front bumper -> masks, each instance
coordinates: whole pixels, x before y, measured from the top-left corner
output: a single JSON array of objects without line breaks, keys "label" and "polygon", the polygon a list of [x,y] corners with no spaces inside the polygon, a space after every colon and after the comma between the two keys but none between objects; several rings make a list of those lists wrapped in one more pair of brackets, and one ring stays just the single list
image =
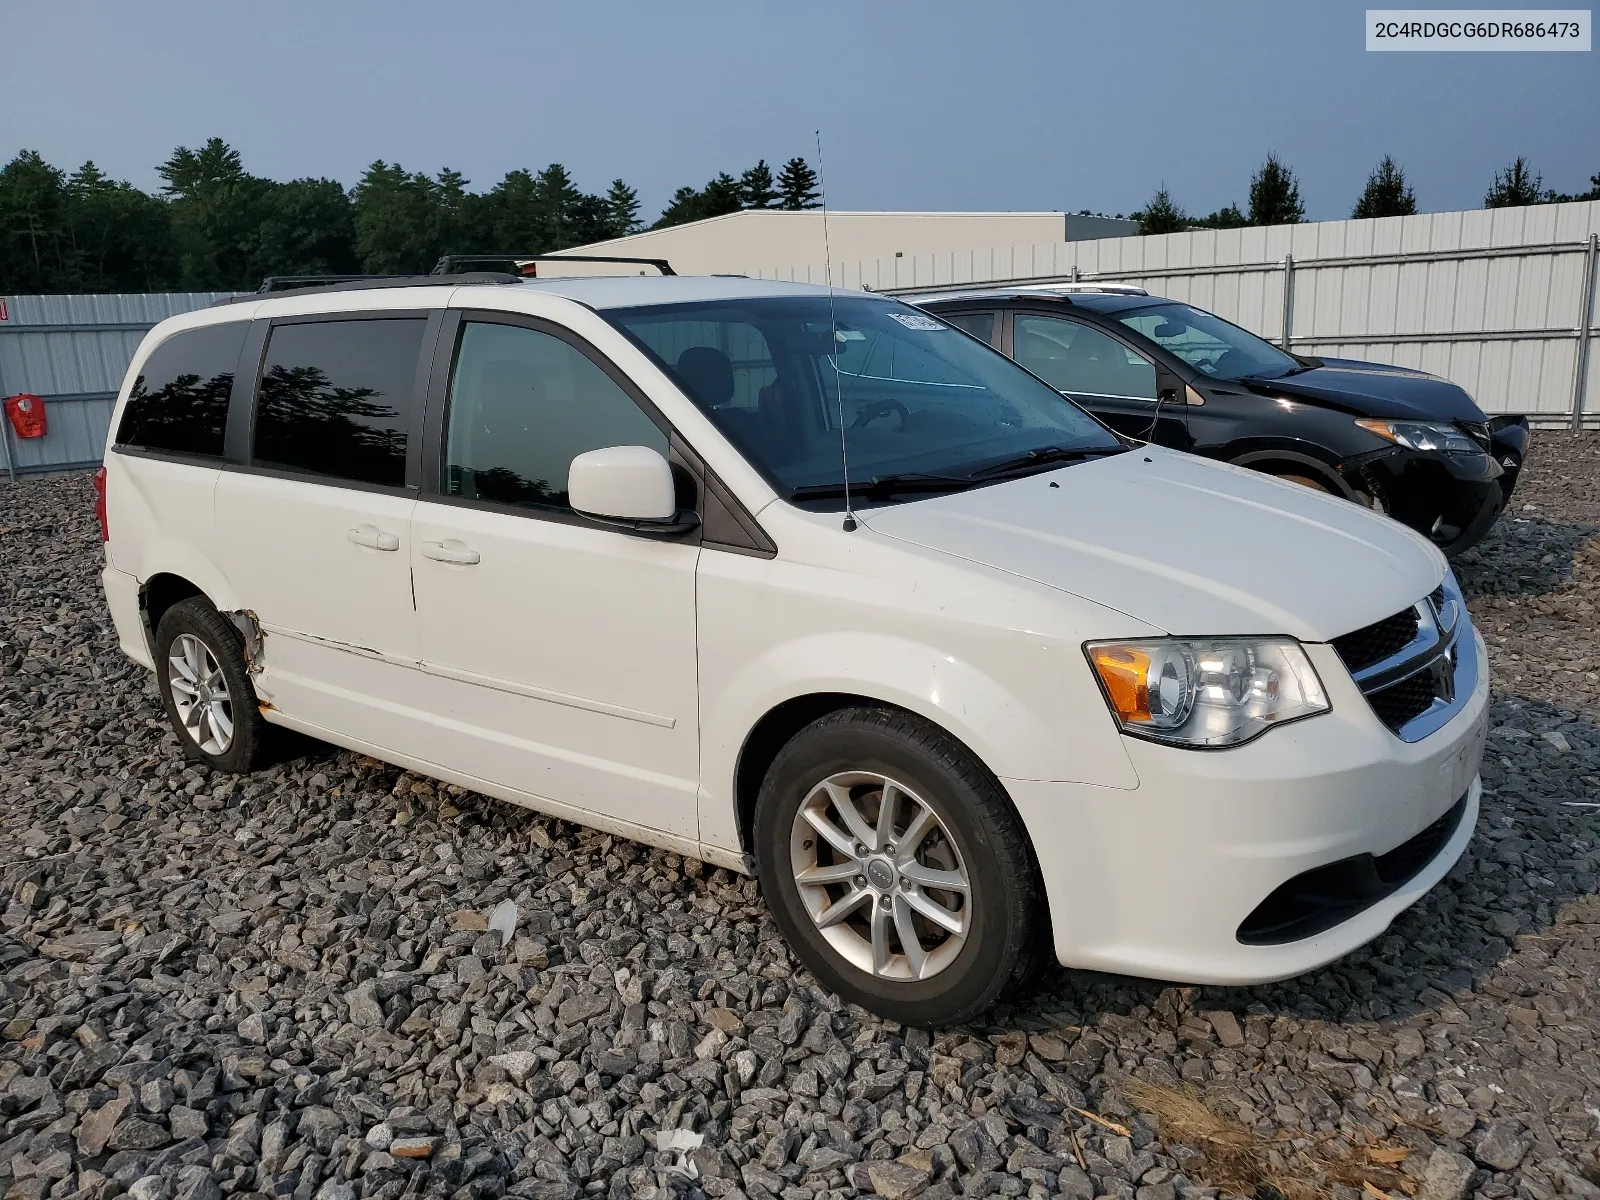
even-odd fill
[{"label": "front bumper", "polygon": [[1347,461],[1341,470],[1352,487],[1379,498],[1390,516],[1430,538],[1447,556],[1455,557],[1485,537],[1512,495],[1526,451],[1528,432],[1525,418],[1508,416],[1473,428],[1486,453],[1479,455],[1446,454],[1394,446]]},{"label": "front bumper", "polygon": [[[1473,836],[1481,789],[1477,773],[1487,726],[1488,678],[1483,642],[1474,630],[1470,644],[1480,666],[1471,693],[1439,731],[1406,744],[1382,725],[1330,646],[1306,646],[1332,700],[1332,712],[1277,729],[1247,745],[1224,751],[1193,751],[1124,739],[1141,783],[1136,790],[1004,779],[1034,842],[1049,903],[1058,960],[1067,966],[1194,983],[1247,984],[1292,977],[1339,958],[1374,938],[1445,875]],[[1347,917],[1308,936],[1251,944],[1240,930],[1273,894],[1296,877],[1347,860],[1388,855],[1406,869],[1403,877]],[[1404,851],[1461,803],[1463,807],[1443,838],[1426,842],[1431,854],[1419,863],[1405,860]]]}]

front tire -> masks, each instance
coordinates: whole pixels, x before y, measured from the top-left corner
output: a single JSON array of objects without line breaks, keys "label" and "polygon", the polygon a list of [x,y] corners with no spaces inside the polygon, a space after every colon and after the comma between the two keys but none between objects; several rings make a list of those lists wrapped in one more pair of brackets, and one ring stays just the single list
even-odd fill
[{"label": "front tire", "polygon": [[1037,963],[1042,912],[1035,870],[1022,827],[997,781],[946,733],[906,712],[852,707],[825,716],[798,733],[779,753],[765,776],[757,801],[754,830],[758,871],[774,917],[796,955],[822,983],[846,1000],[913,1027],[966,1023],[1030,977]]},{"label": "front tire", "polygon": [[251,771],[263,760],[270,726],[262,719],[238,632],[202,597],[190,597],[171,606],[162,616],[155,635],[155,660],[159,692],[170,724],[187,757],[221,771],[240,774]]}]

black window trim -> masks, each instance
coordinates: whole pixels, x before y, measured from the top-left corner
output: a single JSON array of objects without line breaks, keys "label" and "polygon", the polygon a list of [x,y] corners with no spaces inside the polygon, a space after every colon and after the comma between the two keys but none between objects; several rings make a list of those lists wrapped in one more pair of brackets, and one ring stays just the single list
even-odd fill
[{"label": "black window trim", "polygon": [[[256,319],[246,340],[245,352],[256,356],[249,372],[236,372],[234,391],[230,400],[225,460],[220,464],[224,470],[318,485],[415,499],[421,490],[422,440],[426,428],[429,376],[441,327],[449,311],[435,307],[325,312]],[[367,320],[393,320],[399,318],[425,322],[417,362],[413,368],[411,425],[407,433],[407,456],[405,480],[399,487],[261,464],[254,461],[254,420],[260,382],[272,330],[280,326]]]},{"label": "black window trim", "polygon": [[[157,449],[113,440],[111,446],[112,453],[216,470],[227,466],[229,442],[240,385],[241,374],[249,358],[254,322],[236,319],[208,323],[174,331],[151,349],[140,363],[140,374],[151,359],[176,338],[188,333],[234,325],[246,326],[239,358],[235,364],[227,414],[225,418],[223,450],[219,455]],[[112,438],[119,434],[127,413],[127,404],[123,403],[121,411],[113,414],[118,420]],[[129,403],[133,399],[130,390]]]},{"label": "black window trim", "polygon": [[[420,499],[451,506],[479,509],[509,516],[575,525],[631,537],[664,540],[768,557],[776,555],[776,545],[636,382],[592,343],[564,325],[528,314],[476,308],[446,310],[437,339],[429,374],[422,447]],[[585,356],[627,396],[668,439],[668,459],[681,483],[693,486],[689,506],[702,514],[712,496],[729,512],[745,537],[738,542],[706,538],[703,523],[683,534],[667,535],[604,524],[579,514],[450,495],[442,490],[450,385],[463,330],[469,322],[516,326],[552,336]]]}]

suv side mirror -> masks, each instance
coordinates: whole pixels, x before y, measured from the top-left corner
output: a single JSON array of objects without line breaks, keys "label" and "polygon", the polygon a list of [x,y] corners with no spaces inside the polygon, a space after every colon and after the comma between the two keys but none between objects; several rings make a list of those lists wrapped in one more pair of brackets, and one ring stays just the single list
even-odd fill
[{"label": "suv side mirror", "polygon": [[1163,370],[1157,374],[1157,398],[1165,404],[1196,406],[1205,404],[1204,397],[1192,388],[1186,385],[1181,378]]},{"label": "suv side mirror", "polygon": [[681,533],[698,526],[697,514],[680,512],[676,506],[675,485],[670,464],[658,451],[642,445],[608,447],[580,454],[569,464],[568,501],[578,514],[600,522],[639,530],[667,533]]}]

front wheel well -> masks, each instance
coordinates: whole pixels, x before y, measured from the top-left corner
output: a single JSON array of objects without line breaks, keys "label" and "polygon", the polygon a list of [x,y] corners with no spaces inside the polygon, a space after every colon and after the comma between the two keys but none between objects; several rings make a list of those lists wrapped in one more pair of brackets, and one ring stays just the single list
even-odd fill
[{"label": "front wheel well", "polygon": [[1355,498],[1349,485],[1336,470],[1324,463],[1307,455],[1278,452],[1260,452],[1231,460],[1235,465],[1277,477],[1301,477],[1313,479],[1322,484],[1331,494],[1348,499]]},{"label": "front wheel well", "polygon": [[781,749],[802,729],[832,712],[851,707],[893,707],[867,697],[846,693],[817,693],[794,698],[780,704],[765,714],[748,734],[740,751],[735,770],[734,792],[740,844],[747,856],[752,855],[754,847],[753,831],[756,800],[769,768]]},{"label": "front wheel well", "polygon": [[[833,712],[848,708],[873,708],[906,713],[924,722],[928,719],[897,705],[859,694],[829,692],[810,694],[793,698],[774,707],[757,722],[745,739],[735,767],[734,794],[740,844],[748,862],[754,853],[753,827],[757,799],[768,770],[782,748],[805,727]],[[930,722],[969,755],[975,763],[991,777],[1002,795],[1010,796],[993,771],[960,737],[936,723]],[[1018,820],[1026,834],[1027,826],[1017,813]],[[1028,836],[1029,853],[1034,851]]]}]

